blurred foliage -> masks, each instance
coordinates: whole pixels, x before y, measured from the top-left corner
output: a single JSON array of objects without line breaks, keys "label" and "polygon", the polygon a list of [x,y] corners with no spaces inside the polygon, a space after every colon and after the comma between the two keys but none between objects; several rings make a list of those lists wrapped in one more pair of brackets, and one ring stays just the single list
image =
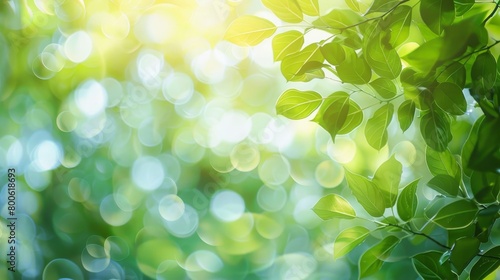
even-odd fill
[{"label": "blurred foliage", "polygon": [[[339,91],[322,91],[290,89],[283,92],[276,103],[276,112],[292,120],[311,119],[327,131],[333,140],[358,128],[371,148],[378,151],[388,147],[390,156],[373,172],[353,173],[348,165],[344,167],[346,181],[351,192],[347,198],[336,194],[327,194],[314,207],[315,213],[324,220],[337,219],[358,220],[361,224],[370,221],[377,226],[377,240],[359,258],[358,277],[363,278],[377,273],[384,263],[410,257],[417,274],[424,279],[482,279],[495,272],[500,264],[497,242],[493,236],[498,229],[500,162],[500,60],[498,56],[498,1],[483,2],[444,0],[346,1],[342,3],[323,3],[318,1],[270,0],[262,2],[278,18],[293,25],[278,25],[266,18],[242,16],[232,22],[225,34],[225,39],[240,46],[254,46],[271,37],[274,60],[280,62],[282,75],[289,82],[307,82],[330,79],[342,83],[346,89]],[[418,143],[420,137],[425,143],[425,160],[428,170],[415,170],[408,175],[393,148],[400,140],[389,137],[391,122],[396,115],[402,133],[419,129],[419,135],[413,132],[412,143]],[[338,235],[334,243],[334,256],[341,257],[359,246],[371,235],[375,237],[375,233],[355,222]],[[465,120],[475,122],[467,139],[461,136],[464,132],[453,133],[456,125]],[[414,253],[391,252],[405,240],[409,240],[420,249]],[[405,186],[401,184],[403,175],[415,180]],[[438,248],[422,248],[421,242],[431,243]],[[354,203],[360,205],[364,211],[355,211]],[[430,170],[431,178],[422,180]],[[370,100],[369,105],[358,105]],[[466,117],[478,111],[473,118]]]}]

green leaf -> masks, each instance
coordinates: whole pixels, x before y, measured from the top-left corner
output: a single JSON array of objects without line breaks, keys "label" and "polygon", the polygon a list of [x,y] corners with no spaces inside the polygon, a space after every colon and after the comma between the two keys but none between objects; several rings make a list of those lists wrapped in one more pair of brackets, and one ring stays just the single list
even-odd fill
[{"label": "green leaf", "polygon": [[360,6],[357,0],[345,0],[346,3],[348,7],[352,9],[352,10],[356,12],[360,12]]},{"label": "green leaf", "polygon": [[436,224],[446,229],[456,229],[463,228],[471,224],[476,217],[478,210],[477,206],[471,201],[462,199],[451,203],[447,205],[440,209],[432,220]]},{"label": "green leaf", "polygon": [[474,147],[477,141],[479,128],[481,123],[484,119],[484,115],[480,117],[474,122],[474,123],[464,144],[461,153],[462,165],[464,168],[464,173],[469,176],[471,175],[472,170],[468,167],[470,158],[474,149]]},{"label": "green leaf", "polygon": [[[326,115],[330,116],[331,113],[327,113],[328,111],[333,110],[339,110],[339,108],[331,107],[333,103],[338,103],[342,100],[349,97],[348,93],[342,92],[336,92],[325,99],[316,116],[313,120],[328,131],[332,130],[331,127],[335,124],[332,124],[330,119],[323,117]],[[340,129],[338,129],[337,134],[345,134],[351,132],[355,128],[360,125],[363,119],[363,113],[360,107],[353,100],[349,99],[349,103],[348,112],[344,123]]]},{"label": "green leaf", "polygon": [[305,118],[309,116],[313,112],[321,105],[322,101],[322,97],[319,93],[312,91],[301,91],[294,89],[289,89],[284,92],[279,98],[276,105],[276,109],[277,113],[286,117],[290,119],[297,120]]},{"label": "green leaf", "polygon": [[353,194],[361,205],[371,216],[375,217],[379,217],[384,214],[385,208],[383,200],[383,196],[380,190],[376,187],[374,183],[364,177],[350,172],[351,171],[346,170],[345,174],[348,185],[351,190]]},{"label": "green leaf", "polygon": [[441,51],[444,47],[444,40],[439,37],[432,40],[426,42],[422,44],[417,48],[403,57],[404,60],[414,68],[425,74],[430,73],[435,67],[439,66],[440,62]]},{"label": "green leaf", "polygon": [[406,100],[399,106],[398,111],[398,122],[399,120],[400,127],[403,132],[407,130],[411,125],[413,121],[415,113],[416,108],[415,107],[415,103],[411,100]]},{"label": "green leaf", "polygon": [[314,120],[328,132],[329,132],[334,142],[335,137],[346,122],[348,115],[350,107],[350,99],[347,93],[343,92],[338,92],[329,96],[322,107],[326,107],[320,111]]},{"label": "green leaf", "polygon": [[405,186],[398,198],[397,205],[397,209],[399,217],[404,221],[408,221],[412,219],[415,215],[417,208],[418,202],[418,198],[416,193],[419,180],[418,179]]},{"label": "green leaf", "polygon": [[461,16],[471,9],[475,2],[474,0],[454,0],[455,8],[456,17]]},{"label": "green leaf", "polygon": [[272,43],[273,53],[275,61],[281,61],[286,55],[298,52],[302,48],[304,41],[304,35],[300,32],[295,30],[291,30],[277,35],[273,38]]},{"label": "green leaf", "polygon": [[499,214],[498,213],[500,209],[500,205],[492,204],[486,208],[480,210],[478,214],[477,221],[475,224],[475,233],[469,236],[475,235],[481,242],[485,243],[489,242],[489,238],[491,233],[491,230]]},{"label": "green leaf", "polygon": [[249,15],[245,15],[240,17],[233,21],[225,32],[224,39],[235,44],[242,46],[254,46],[260,43],[265,39],[270,37],[274,34],[276,30],[276,26],[271,22],[265,19],[258,17]]},{"label": "green leaf", "polygon": [[362,278],[373,274],[380,270],[385,260],[388,258],[395,246],[399,244],[400,240],[397,236],[389,235],[382,240],[378,243],[363,253],[360,258],[359,263],[359,272],[360,278]]},{"label": "green leaf", "polygon": [[262,0],[262,3],[276,15],[277,17],[286,22],[293,23],[298,23],[302,22],[303,18],[302,11],[297,1],[298,0]]},{"label": "green leaf", "polygon": [[297,0],[298,3],[304,14],[311,16],[319,16],[320,12],[318,1],[319,0]]},{"label": "green leaf", "polygon": [[470,184],[475,200],[481,203],[492,203],[496,202],[500,189],[500,175],[493,173],[485,172],[481,172],[473,171],[470,180]]},{"label": "green leaf", "polygon": [[450,124],[447,118],[437,111],[433,109],[427,113],[422,116],[420,123],[420,127],[421,133],[424,139],[428,146],[437,151],[444,151],[451,140],[452,136],[450,129]]},{"label": "green leaf", "polygon": [[402,164],[392,155],[388,160],[381,164],[379,168],[376,171],[373,178],[373,183],[380,189],[382,194],[384,198],[384,206],[387,208],[392,207],[396,203],[401,176],[403,171],[402,168]]},{"label": "green leaf", "polygon": [[372,4],[367,13],[367,14],[375,12],[386,12],[390,10],[396,6],[399,2],[402,2],[399,0],[374,0]]},{"label": "green leaf", "polygon": [[445,82],[438,85],[435,89],[433,93],[434,99],[437,105],[442,109],[450,114],[455,115],[462,115],[466,112],[467,108],[467,104],[461,87],[453,83]]},{"label": "green leaf", "polygon": [[455,18],[455,9],[453,0],[422,0],[420,4],[420,12],[422,19],[427,26],[435,33],[439,35],[441,34],[445,27],[450,26],[453,22]]},{"label": "green leaf", "polygon": [[366,84],[370,81],[372,74],[370,66],[366,62],[362,57],[355,56],[351,59],[346,59],[343,63],[336,67],[337,72],[337,76],[345,83],[356,84]]},{"label": "green leaf", "polygon": [[466,70],[463,64],[462,64],[458,62],[453,62],[453,63],[449,65],[441,72],[439,76],[437,76],[437,80],[439,83],[443,83],[447,82],[455,84],[462,88],[465,86],[466,76]]},{"label": "green leaf", "polygon": [[450,260],[453,265],[456,269],[460,275],[470,262],[476,255],[479,251],[480,242],[477,238],[473,237],[464,237],[457,239],[451,250]]},{"label": "green leaf", "polygon": [[459,182],[453,177],[449,175],[443,174],[438,174],[430,180],[426,185],[442,194],[453,197],[456,197],[458,194],[459,186]]},{"label": "green leaf", "polygon": [[468,162],[468,166],[472,169],[480,171],[486,171],[500,173],[500,129],[499,131],[500,123],[500,118],[492,119],[494,118],[485,118],[480,124],[478,131],[478,138]]},{"label": "green leaf", "polygon": [[331,42],[326,44],[321,47],[321,52],[326,60],[331,64],[334,65],[340,65],[346,58],[346,54],[344,48],[339,44],[335,42]]},{"label": "green leaf", "polygon": [[389,49],[385,48],[381,40],[382,36],[380,35],[370,40],[369,41],[364,49],[365,55],[366,60],[368,64],[373,70],[377,74],[382,77],[390,79],[394,79],[400,75],[402,68],[401,60],[397,52],[393,49]]},{"label": "green leaf", "polygon": [[342,197],[336,194],[330,194],[321,198],[316,204],[313,208],[313,210],[321,219],[326,220],[337,218],[344,219],[352,219],[356,217],[356,213],[350,203]]},{"label": "green leaf", "polygon": [[379,150],[387,144],[388,138],[387,128],[391,121],[394,111],[394,106],[391,102],[379,108],[367,122],[365,129],[365,136],[367,141],[369,145],[375,149]]},{"label": "green leaf", "polygon": [[390,31],[390,35],[389,44],[394,48],[400,45],[405,42],[408,37],[410,33],[410,28],[412,17],[412,7],[405,5],[400,5],[385,18],[383,23]]},{"label": "green leaf", "polygon": [[323,27],[326,25],[332,28],[336,29],[340,29],[340,30],[348,28],[351,26],[356,25],[364,21],[363,17],[351,10],[343,9],[335,9],[323,16],[322,16],[317,20],[313,22],[314,26]]},{"label": "green leaf", "polygon": [[290,54],[284,57],[281,66],[281,71],[286,79],[289,81],[295,81],[300,79],[305,74],[300,74],[305,72],[303,68],[308,65],[309,62],[317,62],[322,63],[324,60],[323,56],[321,53],[319,45],[314,43],[305,47],[304,49],[298,52]]},{"label": "green leaf", "polygon": [[385,78],[379,78],[375,80],[371,82],[370,81],[370,86],[382,97],[386,99],[388,99],[392,98],[397,95],[397,90],[395,85],[393,81],[389,79]]},{"label": "green leaf", "polygon": [[[479,280],[485,278],[497,269],[500,265],[500,259],[496,258],[481,257],[474,265],[471,270],[470,275],[470,280]],[[500,256],[500,245],[486,251],[483,255],[496,257]]]},{"label": "green leaf", "polygon": [[496,72],[497,64],[495,59],[491,52],[487,51],[477,56],[476,60],[475,60],[471,70],[471,77],[473,82],[476,86],[487,90],[493,87],[495,83],[497,74]]},{"label": "green leaf", "polygon": [[427,166],[432,175],[436,176],[440,174],[449,175],[455,178],[459,183],[461,180],[461,172],[460,167],[452,153],[447,149],[441,152],[436,151],[426,146],[426,160]]},{"label": "green leaf", "polygon": [[451,263],[447,262],[440,264],[439,260],[440,260],[442,253],[437,251],[430,251],[416,255],[412,259],[413,265],[418,274],[424,279],[429,280],[447,280],[458,279],[458,275],[451,271]]},{"label": "green leaf", "polygon": [[339,258],[345,255],[351,251],[365,240],[370,233],[369,230],[361,226],[354,226],[354,227],[346,229],[339,233],[335,240],[334,245],[334,258]]}]

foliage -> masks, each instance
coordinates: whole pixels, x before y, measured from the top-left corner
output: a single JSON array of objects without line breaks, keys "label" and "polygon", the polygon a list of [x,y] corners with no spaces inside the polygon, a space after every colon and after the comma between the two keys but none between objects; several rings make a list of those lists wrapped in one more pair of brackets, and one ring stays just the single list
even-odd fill
[{"label": "foliage", "polygon": [[[281,63],[281,72],[288,82],[310,82],[316,79],[333,80],[342,83],[346,89],[323,95],[312,90],[302,91],[291,89],[284,92],[276,104],[277,113],[294,120],[311,119],[325,129],[334,140],[338,135],[347,134],[362,126],[367,143],[375,150],[380,150],[389,144],[388,129],[396,114],[402,133],[413,127],[419,130],[426,145],[425,159],[432,178],[426,182],[419,180],[424,174],[414,174],[415,180],[404,187],[400,187],[403,170],[401,163],[393,156],[379,166],[372,178],[345,169],[345,176],[352,195],[365,211],[355,211],[352,199],[335,194],[328,194],[315,205],[314,210],[322,219],[357,219],[360,224],[343,230],[334,242],[334,257],[341,257],[361,244],[370,236],[381,239],[362,254],[359,260],[359,277],[375,274],[397,246],[406,239],[416,241],[419,236],[435,245],[435,249],[422,251],[412,256],[412,263],[417,273],[424,279],[457,279],[468,275],[472,279],[483,279],[500,265],[499,247],[494,247],[489,236],[492,226],[499,217],[500,165],[500,59],[496,59],[498,41],[496,30],[491,22],[497,20],[498,2],[478,2],[463,0],[385,0],[363,1],[349,0],[331,7],[320,7],[318,0],[266,0],[262,3],[285,23],[278,27],[266,19],[244,16],[237,19],[228,28],[225,38],[235,44],[253,46],[272,36],[274,60]],[[484,115],[476,121],[467,140],[453,139],[452,127],[461,116],[468,114],[468,100],[473,99]],[[367,220],[372,221],[383,234],[375,235],[361,224]],[[307,34],[320,31],[324,38],[306,45]],[[360,93],[373,103],[363,108],[358,104]],[[419,194],[433,189],[435,196],[431,201]],[[449,149],[452,140],[463,146],[461,151]],[[448,234],[447,242],[435,238],[442,230]]]}]

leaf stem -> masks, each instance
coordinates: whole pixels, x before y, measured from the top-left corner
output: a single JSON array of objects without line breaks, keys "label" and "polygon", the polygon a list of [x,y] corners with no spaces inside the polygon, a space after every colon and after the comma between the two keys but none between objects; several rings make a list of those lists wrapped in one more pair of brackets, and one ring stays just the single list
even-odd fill
[{"label": "leaf stem", "polygon": [[483,22],[482,24],[485,25],[496,13],[500,5],[500,1],[499,1],[495,3],[495,8],[493,10]]},{"label": "leaf stem", "polygon": [[414,231],[411,229],[404,227],[400,225],[394,224],[388,224],[388,226],[399,228],[405,231],[413,234],[416,235],[424,236],[426,238],[432,241],[436,244],[440,246],[449,250],[451,247],[445,245],[440,242],[432,237],[422,232],[418,232]]}]

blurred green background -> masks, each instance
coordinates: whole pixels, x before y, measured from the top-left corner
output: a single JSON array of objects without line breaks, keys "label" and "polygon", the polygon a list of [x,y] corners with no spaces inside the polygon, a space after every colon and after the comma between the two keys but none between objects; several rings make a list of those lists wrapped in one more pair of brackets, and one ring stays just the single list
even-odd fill
[{"label": "blurred green background", "polygon": [[[361,132],[342,136],[333,143],[328,133],[310,121],[292,121],[276,116],[274,106],[279,94],[289,87],[314,89],[326,95],[344,87],[329,79],[303,84],[286,82],[279,72],[279,64],[273,62],[270,39],[254,48],[238,47],[221,39],[231,19],[244,14],[255,14],[277,22],[275,17],[256,0],[106,0],[32,0],[26,1],[2,1],[0,5],[0,172],[2,180],[2,204],[1,252],[7,252],[6,175],[8,168],[17,168],[17,206],[18,272],[8,273],[4,253],[1,258],[0,279],[357,279],[357,258],[368,247],[362,245],[346,258],[333,260],[333,243],[336,235],[352,221],[322,221],[310,210],[322,195],[333,192],[352,198],[344,180],[344,166],[359,173],[370,174],[393,153],[405,167],[403,182],[409,182],[415,170],[426,171],[423,142],[414,127],[403,135],[394,123],[389,128],[389,144],[379,152],[369,147]],[[387,264],[371,279],[417,278],[409,259],[395,265]],[[472,110],[457,123],[454,133],[464,136],[478,113]],[[401,244],[397,256],[412,256],[409,244]],[[310,41],[318,34],[310,33]],[[327,0],[321,8],[328,9]]]}]

